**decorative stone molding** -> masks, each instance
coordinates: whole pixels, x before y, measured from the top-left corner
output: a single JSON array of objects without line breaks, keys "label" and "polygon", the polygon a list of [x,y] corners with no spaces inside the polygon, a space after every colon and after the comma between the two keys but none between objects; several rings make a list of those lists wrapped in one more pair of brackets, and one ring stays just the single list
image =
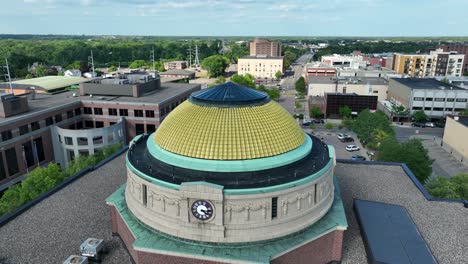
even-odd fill
[{"label": "decorative stone molding", "polygon": [[148,197],[148,205],[150,208],[154,208],[154,200],[163,202],[162,203],[162,211],[165,212],[166,210],[166,205],[172,205],[176,207],[177,207],[176,214],[178,216],[180,216],[180,208],[181,200],[176,198],[170,198],[164,195],[161,195],[153,191],[150,191]]},{"label": "decorative stone molding", "polygon": [[287,215],[288,211],[288,205],[291,204],[296,203],[296,206],[297,210],[301,210],[302,204],[302,200],[303,200],[307,199],[309,206],[309,208],[312,204],[312,197],[314,197],[314,192],[304,192],[304,193],[293,195],[295,196],[286,197],[282,200],[281,204],[283,209],[283,215]]},{"label": "decorative stone molding", "polygon": [[227,205],[225,211],[227,215],[227,220],[230,221],[232,220],[232,211],[239,213],[245,211],[246,211],[246,215],[245,216],[247,221],[251,220],[250,219],[250,211],[254,211],[263,210],[262,213],[263,218],[265,219],[267,210],[270,208],[269,203],[265,202],[262,203],[258,203],[238,204],[240,205],[236,204]]}]

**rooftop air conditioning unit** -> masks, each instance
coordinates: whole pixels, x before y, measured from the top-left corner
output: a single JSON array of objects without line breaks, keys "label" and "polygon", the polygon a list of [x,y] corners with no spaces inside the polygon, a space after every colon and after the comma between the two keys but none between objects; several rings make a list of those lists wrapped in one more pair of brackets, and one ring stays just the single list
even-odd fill
[{"label": "rooftop air conditioning unit", "polygon": [[63,263],[64,264],[88,264],[88,260],[87,257],[83,256],[74,255],[70,255]]},{"label": "rooftop air conditioning unit", "polygon": [[81,244],[80,249],[81,256],[87,257],[92,259],[93,260],[99,261],[100,259],[100,254],[102,253],[104,245],[104,239],[88,238]]}]

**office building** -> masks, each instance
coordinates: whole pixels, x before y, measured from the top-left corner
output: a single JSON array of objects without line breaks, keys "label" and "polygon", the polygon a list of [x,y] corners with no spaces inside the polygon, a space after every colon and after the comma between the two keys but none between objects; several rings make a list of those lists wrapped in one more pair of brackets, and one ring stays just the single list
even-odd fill
[{"label": "office building", "polygon": [[376,96],[379,101],[387,99],[388,82],[384,78],[364,77],[314,77],[309,79],[308,86],[308,95],[312,97],[318,96],[323,97],[328,93],[350,93],[360,95],[372,96]]},{"label": "office building", "polygon": [[326,93],[325,95],[326,111],[324,112],[325,118],[335,118],[340,116],[340,111],[339,111],[341,107],[347,106],[352,110],[351,115],[357,116],[362,110],[368,109],[371,111],[376,111],[377,107],[378,97],[371,95],[360,95],[353,93]]},{"label": "office building", "polygon": [[243,75],[248,73],[252,75],[257,78],[275,78],[275,74],[279,71],[282,75],[284,72],[284,57],[256,56],[248,56],[239,58],[238,63],[238,74]]},{"label": "office building", "polygon": [[282,46],[280,42],[269,42],[271,41],[264,39],[256,38],[251,42],[249,42],[250,56],[264,56],[277,57],[282,56]]},{"label": "office building", "polygon": [[464,56],[463,64],[463,68],[462,72],[466,75],[468,72],[468,44],[450,44],[448,45],[443,45],[438,48],[440,48],[445,52],[456,52],[459,54],[463,54]]}]

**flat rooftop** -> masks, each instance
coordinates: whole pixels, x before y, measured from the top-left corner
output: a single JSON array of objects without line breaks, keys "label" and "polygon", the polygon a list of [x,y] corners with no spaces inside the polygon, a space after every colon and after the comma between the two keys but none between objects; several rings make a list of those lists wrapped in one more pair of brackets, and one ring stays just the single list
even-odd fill
[{"label": "flat rooftop", "polygon": [[444,90],[467,90],[451,84],[447,84],[436,80],[437,79],[429,78],[392,78],[392,80],[394,80],[399,83],[408,87],[411,89],[423,89]]},{"label": "flat rooftop", "polygon": [[[88,237],[104,238],[110,250],[101,263],[131,263],[130,258],[119,238],[112,237],[110,208],[106,204],[105,199],[119,188],[126,180],[125,156],[121,155],[97,170],[89,173],[38,204],[4,226],[0,228],[0,261],[8,263],[60,263],[70,255],[79,253],[79,245]],[[400,205],[405,207],[440,264],[463,263],[468,259],[468,237],[465,233],[468,229],[468,210],[460,203],[436,202],[426,200],[400,166],[388,165],[347,164],[337,163],[335,174],[338,180],[349,227],[345,232],[342,263],[367,263],[365,249],[353,209],[353,198]]]},{"label": "flat rooftop", "polygon": [[364,85],[368,84],[375,85],[387,85],[388,83],[384,78],[376,77],[342,77],[344,76],[338,77],[334,77],[316,76],[311,76],[313,77],[309,77],[309,84],[336,84],[338,78],[338,83],[341,84],[347,83],[349,85]]},{"label": "flat rooftop", "polygon": [[456,121],[462,124],[466,127],[468,128],[468,116],[458,116],[457,118],[459,119],[457,120]]},{"label": "flat rooftop", "polygon": [[[48,91],[60,88],[63,88],[81,83],[90,81],[90,79],[80,77],[58,76],[46,76],[44,77],[34,78],[30,79],[26,79],[17,81],[13,81],[12,84],[13,88],[33,87]],[[9,83],[1,83],[0,87],[9,87]]]},{"label": "flat rooftop", "polygon": [[[25,113],[5,118],[0,118],[0,125],[4,122],[24,117],[28,115],[35,114],[40,111],[45,111],[55,107],[57,107],[71,103],[81,101],[86,102],[95,101],[104,102],[108,101],[114,103],[133,103],[156,104],[154,105],[160,104],[183,92],[192,90],[199,86],[199,84],[173,83],[162,83],[161,88],[146,94],[140,97],[114,96],[79,96],[79,90],[70,91],[53,94],[44,94],[36,93],[35,100],[28,100],[29,107],[29,111]],[[78,96],[73,96],[74,94]]]}]

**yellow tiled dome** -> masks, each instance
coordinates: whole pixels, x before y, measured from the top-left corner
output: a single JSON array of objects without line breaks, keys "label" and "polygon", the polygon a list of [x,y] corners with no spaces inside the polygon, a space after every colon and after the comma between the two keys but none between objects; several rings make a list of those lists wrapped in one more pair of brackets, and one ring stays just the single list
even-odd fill
[{"label": "yellow tiled dome", "polygon": [[194,158],[217,160],[242,160],[269,157],[284,153],[299,147],[305,140],[305,134],[290,114],[277,103],[272,101],[262,105],[254,106],[222,107],[197,105],[187,100],[169,114],[155,133],[154,140],[160,147],[170,152]]}]

